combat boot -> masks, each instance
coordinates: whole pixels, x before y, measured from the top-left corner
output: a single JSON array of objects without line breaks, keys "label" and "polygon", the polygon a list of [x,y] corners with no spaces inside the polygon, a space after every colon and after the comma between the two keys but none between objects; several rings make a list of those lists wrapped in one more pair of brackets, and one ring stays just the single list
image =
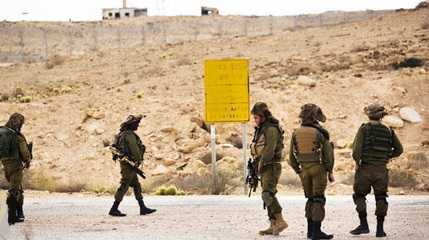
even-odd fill
[{"label": "combat boot", "polygon": [[8,213],[8,221],[9,225],[12,225],[18,222],[17,214],[17,204],[14,198],[13,198],[9,196],[7,199]]},{"label": "combat boot", "polygon": [[282,215],[282,213],[279,213],[274,215],[275,218],[273,226],[273,235],[279,235],[279,233],[285,230],[288,226],[287,222],[284,219]]},{"label": "combat boot", "polygon": [[312,222],[311,218],[307,218],[307,239],[311,239],[312,234],[313,220]]},{"label": "combat boot", "polygon": [[325,240],[332,239],[335,237],[331,234],[327,234],[321,231],[321,222],[313,221],[312,229],[311,240]]},{"label": "combat boot", "polygon": [[140,208],[140,215],[146,215],[156,212],[156,209],[152,209],[145,206],[147,205],[145,205],[143,200],[142,199],[138,200],[138,201]]},{"label": "combat boot", "polygon": [[125,217],[126,215],[119,211],[118,207],[119,207],[120,202],[115,201],[112,206],[109,212],[110,217],[111,216],[118,217]]},{"label": "combat boot", "polygon": [[17,210],[16,208],[18,222],[22,222],[26,219],[25,218],[23,210],[23,199],[21,199],[17,205]]},{"label": "combat boot", "polygon": [[272,235],[273,233],[273,228],[275,221],[274,219],[270,219],[270,227],[264,230],[259,231],[259,235]]},{"label": "combat boot", "polygon": [[352,235],[356,235],[367,234],[370,232],[368,225],[367,218],[367,214],[364,212],[360,213],[359,212],[360,225],[350,232]]},{"label": "combat boot", "polygon": [[385,237],[387,236],[384,230],[384,217],[377,217],[377,226],[376,237]]}]

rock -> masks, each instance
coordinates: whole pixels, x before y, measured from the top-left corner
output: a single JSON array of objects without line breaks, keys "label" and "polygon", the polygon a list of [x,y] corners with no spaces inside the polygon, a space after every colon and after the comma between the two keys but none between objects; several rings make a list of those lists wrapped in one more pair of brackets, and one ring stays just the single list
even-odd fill
[{"label": "rock", "polygon": [[[209,150],[205,153],[201,155],[199,159],[204,163],[206,164],[210,164],[212,161],[212,157],[211,153],[212,154],[210,150]],[[224,155],[218,151],[217,150],[216,157],[216,161],[218,161],[224,157]]]},{"label": "rock", "polygon": [[17,88],[12,92],[12,96],[16,98],[19,98],[25,95],[25,94],[22,88]]},{"label": "rock", "polygon": [[7,94],[0,94],[0,102],[5,102],[9,100],[9,95]]},{"label": "rock", "polygon": [[298,84],[304,86],[311,87],[315,87],[317,82],[313,79],[309,77],[305,76],[299,76],[296,81],[297,81]]},{"label": "rock", "polygon": [[110,146],[110,140],[106,138],[105,137],[102,141],[103,146],[106,147]]},{"label": "rock", "polygon": [[342,139],[335,142],[335,147],[341,149],[347,148],[349,145],[349,141],[345,140],[346,139]]},{"label": "rock", "polygon": [[170,166],[175,164],[177,162],[175,160],[169,159],[165,159],[164,158],[163,163],[165,166]]},{"label": "rock", "polygon": [[409,107],[402,107],[399,112],[400,116],[402,119],[412,123],[418,123],[422,122],[422,118],[413,108]]},{"label": "rock", "polygon": [[415,10],[429,8],[429,2],[425,1],[423,1],[419,3],[415,8]]},{"label": "rock", "polygon": [[420,169],[429,167],[429,162],[425,152],[417,151],[413,151],[415,152],[409,152],[407,155],[408,163],[410,168],[416,169]]},{"label": "rock", "polygon": [[427,184],[421,183],[417,185],[416,185],[415,189],[418,191],[425,191],[429,188],[425,185]]},{"label": "rock", "polygon": [[360,73],[357,73],[353,75],[353,76],[357,78],[361,78],[364,76]]},{"label": "rock", "polygon": [[231,133],[231,134],[227,139],[226,137],[226,141],[230,143],[235,147],[240,149],[243,148],[243,144],[242,139],[237,133]]},{"label": "rock", "polygon": [[429,140],[425,140],[421,142],[421,146],[425,147],[423,146],[429,146]]},{"label": "rock", "polygon": [[159,165],[152,170],[151,174],[154,175],[163,175],[169,173],[170,170],[165,166],[161,164],[162,165]]},{"label": "rock", "polygon": [[387,115],[389,116],[385,116],[382,120],[382,122],[390,127],[395,128],[402,128],[404,125],[404,123],[402,119],[396,116],[392,115]]}]

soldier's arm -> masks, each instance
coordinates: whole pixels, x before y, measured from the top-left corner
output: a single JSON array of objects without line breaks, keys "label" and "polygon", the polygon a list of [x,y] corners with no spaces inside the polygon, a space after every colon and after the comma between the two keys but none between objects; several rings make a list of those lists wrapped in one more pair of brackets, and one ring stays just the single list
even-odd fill
[{"label": "soldier's arm", "polygon": [[274,156],[279,133],[278,132],[274,127],[268,127],[264,134],[265,140],[265,145],[262,151],[260,160],[263,167],[266,161],[270,161]]},{"label": "soldier's arm", "polygon": [[400,156],[403,152],[403,147],[395,132],[392,130],[393,143],[393,147],[392,158]]},{"label": "soldier's arm", "polygon": [[301,171],[299,164],[294,153],[294,133],[293,135],[290,142],[289,159],[288,163],[297,174],[299,174]]},{"label": "soldier's arm", "polygon": [[127,147],[128,151],[131,156],[133,161],[140,162],[142,161],[142,153],[138,145],[136,137],[134,134],[127,134],[125,137],[125,143]]},{"label": "soldier's arm", "polygon": [[21,158],[24,163],[29,163],[31,160],[31,154],[26,140],[23,136],[19,135],[18,136],[18,143],[19,151]]},{"label": "soldier's arm", "polygon": [[353,144],[353,151],[352,156],[355,161],[355,162],[359,164],[360,160],[361,160],[363,143],[363,130],[364,126],[361,126],[358,131],[355,137]]},{"label": "soldier's arm", "polygon": [[322,157],[325,168],[327,172],[331,173],[333,172],[334,164],[334,151],[332,143],[321,134],[320,136],[322,140],[321,139],[322,149]]}]

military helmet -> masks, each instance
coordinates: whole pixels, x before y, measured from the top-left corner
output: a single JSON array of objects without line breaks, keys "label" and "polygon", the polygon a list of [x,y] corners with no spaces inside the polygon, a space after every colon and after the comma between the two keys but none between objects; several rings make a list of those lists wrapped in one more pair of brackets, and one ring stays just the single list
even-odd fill
[{"label": "military helmet", "polygon": [[130,125],[137,123],[139,123],[143,117],[146,117],[143,115],[129,115],[125,121],[121,124],[121,128],[123,128]]},{"label": "military helmet", "polygon": [[378,103],[373,103],[364,108],[365,115],[366,114],[370,119],[377,120],[378,120],[384,117],[387,113],[383,105],[382,105]]},{"label": "military helmet", "polygon": [[14,130],[18,132],[20,132],[21,129],[25,121],[25,118],[22,114],[18,113],[13,113],[10,117],[7,123],[6,122],[6,127],[7,127]]},{"label": "military helmet", "polygon": [[301,111],[299,115],[300,118],[302,119],[303,123],[314,123],[320,121],[320,122],[324,122],[326,121],[326,117],[323,113],[321,109],[318,105],[311,103],[306,103],[308,104],[304,104],[301,108]]}]

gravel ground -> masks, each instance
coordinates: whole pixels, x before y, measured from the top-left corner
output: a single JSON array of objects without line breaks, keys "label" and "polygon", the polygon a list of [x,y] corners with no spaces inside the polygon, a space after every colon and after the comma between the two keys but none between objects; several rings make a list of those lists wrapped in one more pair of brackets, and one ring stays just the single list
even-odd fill
[{"label": "gravel ground", "polygon": [[[157,213],[149,216],[139,216],[137,204],[132,197],[127,197],[119,209],[128,214],[126,218],[114,218],[106,215],[112,201],[112,197],[98,197],[79,194],[78,195],[55,194],[40,196],[27,196],[25,209],[27,217],[26,222],[12,227],[8,239],[74,239],[172,239],[176,240],[185,239],[268,239],[272,237],[261,237],[257,235],[257,230],[268,225],[259,196],[254,196],[250,199],[244,196],[221,196],[147,197],[146,201],[149,206],[159,209]],[[427,239],[429,235],[426,231],[429,224],[429,196],[393,196],[389,198],[390,208],[386,226],[386,231],[389,235],[388,239]],[[334,233],[336,239],[374,239],[375,218],[372,214],[374,210],[374,202],[373,197],[369,197],[369,220],[372,232],[368,235],[363,237],[351,237],[348,233],[358,222],[353,203],[350,196],[329,196],[327,200],[327,215],[324,228],[327,232]],[[280,200],[285,209],[285,215],[290,225],[289,229],[274,239],[305,239],[305,220],[303,214],[305,199],[300,196],[281,196]]]}]

